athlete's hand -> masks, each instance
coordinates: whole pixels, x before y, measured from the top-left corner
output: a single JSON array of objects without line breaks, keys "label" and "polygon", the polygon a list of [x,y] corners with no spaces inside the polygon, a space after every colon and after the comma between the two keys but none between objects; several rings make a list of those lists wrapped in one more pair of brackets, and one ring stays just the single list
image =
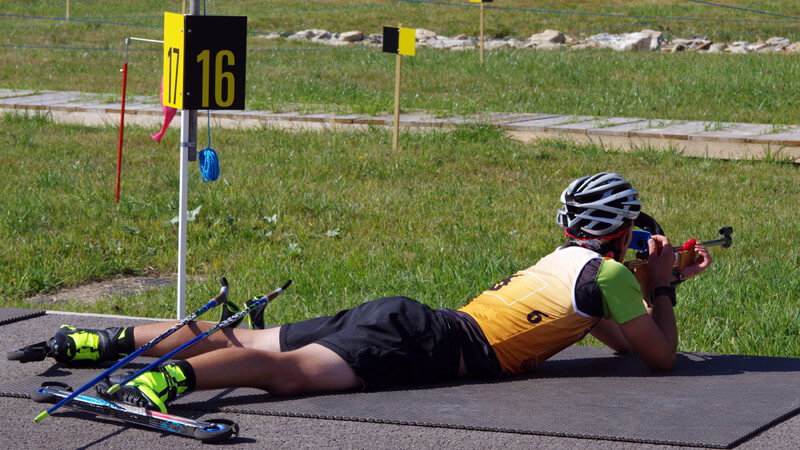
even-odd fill
[{"label": "athlete's hand", "polygon": [[695,244],[694,251],[696,254],[696,258],[694,264],[686,267],[681,271],[684,280],[686,280],[700,274],[711,265],[712,261],[710,254],[706,248],[700,244]]},{"label": "athlete's hand", "polygon": [[671,280],[674,263],[674,250],[669,240],[666,236],[658,235],[652,235],[648,243],[649,251],[648,264],[648,270],[649,286],[653,288],[661,286],[669,286]]}]

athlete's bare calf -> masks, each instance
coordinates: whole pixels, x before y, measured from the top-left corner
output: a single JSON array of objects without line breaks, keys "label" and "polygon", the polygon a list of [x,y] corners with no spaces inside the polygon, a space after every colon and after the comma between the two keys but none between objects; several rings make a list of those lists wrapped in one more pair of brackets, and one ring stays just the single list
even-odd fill
[{"label": "athlete's bare calf", "polygon": [[[319,344],[311,344],[289,352],[280,352],[279,337],[279,327],[262,330],[223,329],[176,356],[188,361],[194,369],[197,389],[211,389],[242,386],[262,389],[277,395],[291,395],[310,392],[340,391],[356,388],[361,384],[352,369],[339,355]],[[148,356],[161,356],[214,326],[210,322],[195,322],[184,327],[146,352]],[[164,322],[135,327],[134,344],[137,348],[172,327],[175,322]]]}]

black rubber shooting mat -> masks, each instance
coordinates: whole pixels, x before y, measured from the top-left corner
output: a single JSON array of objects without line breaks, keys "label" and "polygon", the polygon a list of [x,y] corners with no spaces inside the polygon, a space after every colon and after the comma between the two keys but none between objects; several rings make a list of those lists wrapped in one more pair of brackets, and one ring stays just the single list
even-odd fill
[{"label": "black rubber shooting mat", "polygon": [[0,308],[0,325],[2,325],[22,320],[39,316],[45,314],[45,311],[41,310],[37,310],[13,308]]},{"label": "black rubber shooting mat", "polygon": [[647,371],[635,357],[615,357],[610,350],[592,347],[572,347],[543,365],[536,375],[492,383],[467,383],[374,393],[352,393],[289,399],[271,398],[260,391],[248,389],[195,393],[180,400],[181,407],[187,408],[224,411],[417,425],[654,443],[714,447],[729,447],[800,411],[800,360],[726,355],[680,354],[675,372],[659,376]]},{"label": "black rubber shooting mat", "polygon": [[[645,370],[636,358],[615,356],[607,349],[591,347],[572,347],[546,362],[535,375],[492,383],[470,382],[370,393],[351,393],[288,398],[274,398],[259,390],[241,388],[193,393],[178,400],[172,409],[179,414],[189,415],[188,411],[225,412],[372,422],[639,442],[714,447],[730,447],[800,411],[800,359],[683,353],[679,355],[675,371],[662,376]],[[79,387],[100,370],[64,367],[47,361],[25,364],[3,361],[0,365],[0,396],[26,396],[44,381],[60,381]],[[116,320],[87,317],[48,315],[3,326],[0,330],[0,342],[6,349],[46,339],[61,322],[93,328],[134,324],[129,320]],[[32,337],[21,342],[21,336]]]}]

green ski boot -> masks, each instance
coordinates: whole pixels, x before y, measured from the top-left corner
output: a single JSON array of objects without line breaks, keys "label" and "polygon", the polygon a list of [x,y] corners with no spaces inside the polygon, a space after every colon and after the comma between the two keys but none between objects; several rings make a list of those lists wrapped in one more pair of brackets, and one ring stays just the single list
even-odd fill
[{"label": "green ski boot", "polygon": [[120,327],[108,328],[104,330],[76,328],[68,325],[62,325],[53,337],[47,343],[49,350],[49,355],[58,361],[63,363],[84,361],[93,362],[99,362],[116,360],[130,352],[133,345],[132,338],[128,329]]},{"label": "green ski boot", "polygon": [[140,375],[119,388],[116,392],[109,395],[108,391],[110,387],[122,381],[135,372],[113,376],[100,382],[96,387],[97,393],[104,397],[134,405],[167,413],[166,404],[174,399],[179,395],[194,389],[195,382],[194,377],[194,372],[190,365],[184,361],[177,362],[166,364],[157,369],[150,370]]}]

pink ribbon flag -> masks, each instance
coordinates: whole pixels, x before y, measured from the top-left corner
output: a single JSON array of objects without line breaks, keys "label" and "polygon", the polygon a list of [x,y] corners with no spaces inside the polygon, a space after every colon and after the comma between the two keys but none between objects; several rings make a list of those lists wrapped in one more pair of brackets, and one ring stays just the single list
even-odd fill
[{"label": "pink ribbon flag", "polygon": [[164,105],[163,100],[163,79],[160,86],[160,97],[162,109],[164,116],[164,122],[161,130],[157,133],[151,135],[151,138],[155,140],[160,143],[164,135],[176,113],[176,109]]}]

